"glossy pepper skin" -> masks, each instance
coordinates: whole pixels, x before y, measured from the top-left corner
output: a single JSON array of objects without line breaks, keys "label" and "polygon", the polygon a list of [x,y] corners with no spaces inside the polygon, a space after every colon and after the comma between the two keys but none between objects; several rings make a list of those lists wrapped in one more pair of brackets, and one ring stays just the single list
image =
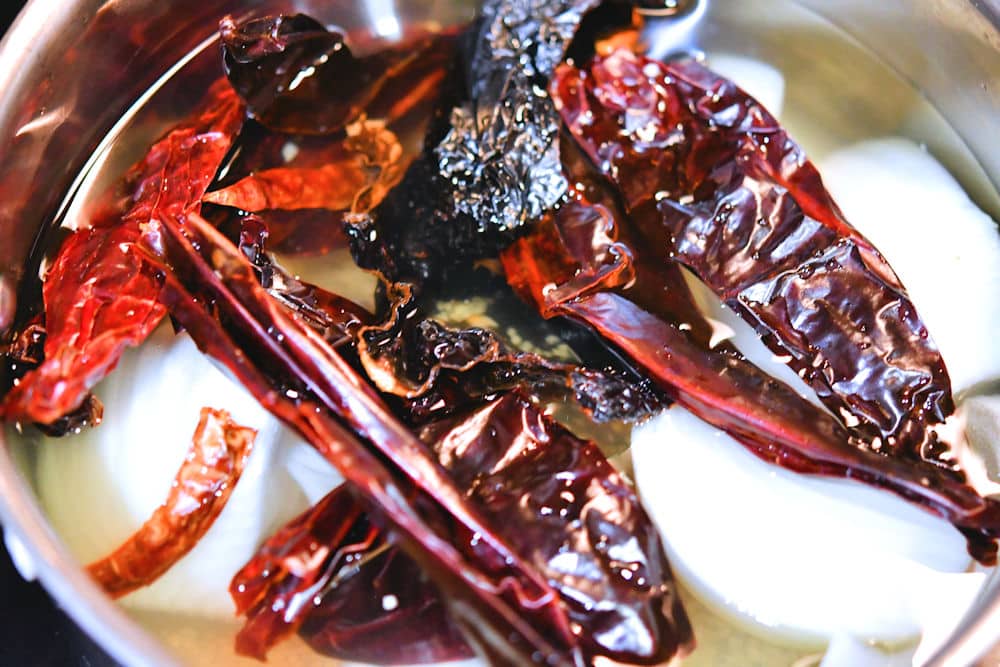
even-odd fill
[{"label": "glossy pepper skin", "polygon": [[[315,330],[272,298],[256,279],[256,271],[235,246],[205,221],[191,215],[183,226],[169,219],[143,240],[148,253],[159,247],[166,248],[164,303],[204,352],[220,361],[270,411],[291,426],[343,473],[369,511],[382,518],[391,536],[443,592],[448,611],[468,639],[497,664],[526,664],[542,660],[555,665],[582,665],[591,662],[595,638],[578,635],[574,612],[559,596],[560,581],[547,579],[534,552],[518,549],[516,539],[499,530],[489,508],[467,497],[457,479],[418,438],[397,419],[378,395]],[[653,586],[653,603],[639,602],[655,625],[656,642],[641,645],[642,655],[674,652],[687,644],[686,623],[675,596],[655,582],[668,571],[656,560],[643,586]],[[607,533],[608,539],[633,539],[628,531]],[[631,616],[628,605],[616,603],[613,611]],[[656,537],[647,518],[647,536]],[[602,530],[611,531],[614,525],[602,523]],[[608,650],[628,652],[616,644]],[[608,620],[603,612],[595,622]]]},{"label": "glossy pepper skin", "polygon": [[[682,607],[657,533],[633,491],[592,443],[581,440],[549,418],[516,391],[460,415],[427,424],[417,432],[446,471],[465,491],[469,503],[481,509],[504,538],[553,585],[589,659],[599,655],[630,664],[659,664],[694,647],[691,628]],[[471,654],[435,588],[410,558],[387,542],[345,484],[274,536],[234,579],[231,589],[239,611],[249,618],[237,644],[241,651],[258,657],[283,636],[296,629],[317,650],[342,659],[394,664],[458,659]],[[379,635],[395,637],[393,642],[378,641]],[[382,602],[385,595],[392,596],[388,609]]]},{"label": "glossy pepper skin", "polygon": [[88,573],[113,597],[121,597],[152,583],[194,548],[211,527],[225,507],[245,468],[257,434],[254,430],[235,423],[225,411],[203,408],[190,448],[164,502],[141,527],[110,555],[87,566]]},{"label": "glossy pepper skin", "polygon": [[828,408],[847,422],[862,421],[854,430],[862,433],[875,451],[939,462],[943,447],[927,428],[940,423],[955,410],[944,361],[899,280],[877,249],[845,220],[813,164],[768,111],[738,87],[695,62],[662,63],[620,49],[582,69],[563,65],[550,88],[567,128],[590,158],[615,186],[640,237],[665,262],[676,261],[688,267],[761,334],[764,341],[813,387]]},{"label": "glossy pepper skin", "polygon": [[365,56],[357,57],[350,48],[350,36],[338,29],[328,30],[322,23],[304,14],[269,16],[242,22],[226,17],[220,23],[219,31],[223,46],[223,67],[232,87],[246,104],[249,116],[272,130],[292,134],[331,135],[341,131],[369,109],[393,109],[400,100],[397,90],[410,87],[414,78],[425,77],[428,64],[447,60],[451,53],[440,40],[450,38],[424,34]]},{"label": "glossy pepper skin", "polygon": [[[642,371],[671,399],[729,434],[763,460],[803,473],[848,477],[892,492],[950,521],[969,538],[970,552],[984,563],[996,562],[996,539],[1000,534],[1000,502],[982,496],[947,471],[929,463],[879,454],[863,447],[855,435],[831,415],[801,397],[795,390],[767,375],[728,346],[709,347],[700,340],[700,326],[691,326],[682,318],[664,308],[664,297],[650,304],[649,294],[667,295],[676,288],[671,276],[662,272],[663,265],[644,261],[645,250],[619,238],[617,221],[607,208],[581,200],[566,206],[502,254],[509,283],[546,317],[563,317],[585,325]],[[671,299],[684,305],[684,293]]]},{"label": "glossy pepper skin", "polygon": [[401,183],[371,215],[355,222],[350,233],[355,260],[363,267],[377,269],[392,281],[407,281],[419,286],[438,285],[450,279],[455,268],[485,257],[495,257],[498,250],[567,198],[569,185],[560,166],[560,117],[546,88],[589,13],[605,4],[598,0],[485,0],[445,83],[443,99],[425,140],[425,151],[408,170]]},{"label": "glossy pepper skin", "polygon": [[114,368],[127,347],[140,345],[161,321],[167,311],[158,300],[162,282],[155,264],[149,262],[137,248],[143,229],[156,220],[200,211],[202,199],[245,120],[244,109],[235,93],[223,79],[210,88],[200,108],[192,116],[169,131],[126,176],[125,185],[129,198],[123,210],[108,210],[66,238],[45,278],[43,289],[46,331],[44,359],[16,383],[0,407],[4,418],[51,424],[78,409],[88,398],[90,390]]}]

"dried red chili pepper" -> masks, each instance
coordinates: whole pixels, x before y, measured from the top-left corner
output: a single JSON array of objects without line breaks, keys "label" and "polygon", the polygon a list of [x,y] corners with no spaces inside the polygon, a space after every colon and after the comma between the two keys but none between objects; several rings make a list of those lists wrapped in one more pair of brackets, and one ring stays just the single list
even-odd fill
[{"label": "dried red chili pepper", "polygon": [[[614,219],[606,209],[579,202],[566,206],[531,235],[515,243],[502,255],[509,282],[547,317],[564,316],[587,325],[638,365],[671,399],[732,436],[762,459],[800,472],[852,478],[893,492],[954,523],[970,540],[970,552],[984,563],[996,562],[996,538],[1000,536],[1000,502],[982,497],[953,473],[924,462],[895,458],[871,452],[833,416],[802,398],[793,389],[773,379],[730,350],[709,348],[692,335],[691,328],[644,306],[644,295],[670,288],[660,277],[661,266],[642,261],[641,251],[616,239]],[[631,288],[642,285],[637,296]]]},{"label": "dried red chili pepper", "polygon": [[[432,115],[455,53],[456,29],[440,33],[423,32],[411,41],[432,37],[435,41],[434,47],[426,49],[405,73],[405,80],[386,86],[365,111],[364,116],[370,120],[357,119],[343,128],[362,127],[375,122],[371,129],[390,130],[398,136],[405,147],[418,144]],[[244,126],[232,153],[232,158],[225,166],[218,185],[225,188],[259,171],[288,167],[314,168],[349,160],[351,150],[361,150],[350,146],[352,139],[342,133],[327,135],[292,134],[271,130],[252,120]],[[383,163],[383,159],[369,158],[373,164]]]},{"label": "dried red chili pepper", "polygon": [[113,369],[125,348],[141,343],[160,322],[166,310],[155,300],[160,288],[159,280],[132,248],[138,229],[122,226],[96,227],[77,231],[65,241],[43,285],[48,335],[45,344],[45,357],[41,364],[16,382],[4,400],[3,411],[5,419],[51,424],[78,408],[93,387]]},{"label": "dried red chili pepper", "polygon": [[568,185],[562,173],[559,154],[560,118],[545,87],[564,55],[585,16],[602,3],[598,0],[553,0],[549,2],[512,3],[507,0],[489,0],[480,7],[480,17],[468,35],[470,54],[449,73],[436,120],[427,134],[426,149],[409,170],[400,185],[370,217],[355,221],[349,232],[356,261],[365,268],[376,269],[394,281],[406,281],[418,285],[447,282],[450,271],[482,257],[493,257],[524,225],[532,222],[566,198]]},{"label": "dried red chili pepper", "polygon": [[574,364],[552,362],[536,354],[510,352],[493,332],[479,328],[455,329],[420,315],[411,285],[400,283],[387,285],[386,294],[390,302],[390,313],[384,322],[358,329],[356,350],[362,366],[370,379],[382,392],[403,398],[411,420],[420,423],[466,410],[489,398],[518,387],[530,390],[535,399],[547,401],[576,400],[595,422],[640,420],[665,407],[662,398],[646,384],[632,381],[613,372],[596,370]]},{"label": "dried red chili pepper", "polygon": [[944,362],[897,277],[879,252],[844,219],[811,162],[768,112],[733,84],[694,62],[661,63],[622,50],[596,59],[587,71],[564,65],[551,87],[566,125],[597,166],[618,186],[636,228],[646,244],[661,249],[661,261],[678,261],[689,267],[732,308],[764,334],[764,341],[807,381],[833,413],[860,417],[867,441],[900,455],[940,462],[941,446],[927,428],[942,421],[955,410]]},{"label": "dried red chili pepper", "polygon": [[111,554],[87,567],[89,574],[113,597],[121,597],[155,581],[193,548],[208,531],[225,506],[243,471],[256,436],[256,430],[236,425],[226,412],[204,407],[188,454],[176,476],[166,500],[139,529]]},{"label": "dried red chili pepper", "polygon": [[450,661],[472,657],[474,653],[464,639],[461,631],[451,619],[438,592],[428,581],[418,565],[397,548],[365,554],[365,562],[357,572],[325,594],[320,605],[311,612],[299,629],[299,633],[316,652],[334,657],[379,665],[392,664],[409,665]]},{"label": "dried red chili pepper", "polygon": [[465,418],[430,425],[421,430],[421,439],[433,445],[440,462],[511,543],[516,551],[534,565],[560,594],[586,654],[632,664],[659,664],[693,648],[692,632],[678,596],[654,525],[645,513],[633,491],[592,443],[584,442],[546,416],[516,392],[483,406]]},{"label": "dried red chili pepper", "polygon": [[133,194],[124,215],[111,214],[92,221],[92,226],[76,231],[63,244],[43,283],[46,328],[45,357],[39,367],[25,375],[4,399],[3,412],[5,418],[50,424],[80,407],[91,389],[113,369],[126,347],[140,344],[160,322],[166,311],[157,299],[162,283],[156,269],[134,248],[144,226],[159,218],[180,216],[199,210],[201,199],[241,126],[245,111],[224,80],[211,87],[200,109],[191,120],[177,126],[151,148],[143,160],[131,170],[125,181]]},{"label": "dried red chili pepper", "polygon": [[340,210],[349,209],[357,194],[365,185],[367,179],[360,158],[353,158],[341,163],[334,163],[315,168],[277,168],[258,172],[226,188],[207,193],[204,198],[204,202],[236,208],[248,212],[258,212],[270,209],[297,210],[302,209],[324,209]]},{"label": "dried red chili pepper", "polygon": [[344,159],[315,167],[280,167],[256,172],[227,187],[207,193],[203,198],[205,202],[234,208],[253,213],[269,210],[325,209],[355,212],[366,212],[382,201],[387,192],[399,182],[405,169],[403,149],[395,135],[380,121],[361,120],[348,126],[344,148],[347,154]]},{"label": "dried red chili pepper", "polygon": [[282,269],[266,251],[269,229],[266,223],[255,215],[240,217],[237,244],[240,250],[256,270],[258,280],[267,292],[305,324],[321,335],[326,342],[334,348],[353,343],[358,332],[362,327],[371,324],[372,317],[364,308],[345,298],[292,276]]},{"label": "dried red chili pepper", "polygon": [[316,651],[344,660],[385,664],[438,662],[470,657],[473,653],[448,615],[438,593],[413,561],[387,543],[384,535],[369,520],[362,506],[345,484],[269,538],[249,563],[234,577],[230,589],[239,614],[248,618],[236,639],[237,652],[263,660],[268,650],[298,629]]},{"label": "dried red chili pepper", "polygon": [[262,171],[290,167],[305,169],[317,168],[327,164],[347,163],[352,156],[345,147],[342,136],[312,136],[297,134],[288,134],[272,131],[252,120],[247,120],[235,141],[228,160],[224,165],[212,187],[217,190],[229,187],[237,182]]},{"label": "dried red chili pepper", "polygon": [[[579,193],[580,202],[570,205],[558,218],[563,240],[576,244],[569,248],[573,261],[585,269],[576,280],[585,291],[589,282],[598,280],[608,286],[628,287],[629,298],[660,318],[682,328],[688,338],[699,345],[732,354],[740,354],[728,341],[713,341],[714,329],[700,310],[678,264],[663,261],[652,252],[637,252],[648,248],[629,226],[618,223],[627,220],[620,202],[604,178],[570,138],[564,136],[562,151],[564,169],[575,191]],[[655,274],[654,280],[636,280],[635,267],[641,264],[648,274]]]},{"label": "dried red chili pepper", "polygon": [[499,339],[483,329],[463,330],[449,330],[419,316],[414,304],[412,286],[403,283],[389,284],[386,292],[390,302],[390,313],[385,322],[360,330],[357,342],[358,353],[366,373],[371,380],[381,391],[408,399],[416,398],[427,393],[445,370],[464,372],[481,363],[496,361],[502,354]]},{"label": "dried red chili pepper", "polygon": [[[5,361],[4,376],[5,382],[12,386],[16,385],[24,375],[38,367],[44,359],[44,345],[46,338],[46,331],[43,323],[44,317],[40,314],[34,317],[18,332],[13,341],[5,347],[3,354]],[[92,394],[87,394],[79,407],[49,424],[35,424],[40,431],[51,437],[61,437],[79,432],[88,427],[94,427],[100,424],[103,418],[103,404]]]},{"label": "dried red chili pepper", "polygon": [[[346,35],[338,30],[330,30],[304,13],[287,16],[273,16],[238,23],[229,16],[220,23],[226,74],[235,89],[246,102],[250,115],[267,127],[281,132],[311,134],[329,134],[337,132],[356,119],[386,91],[397,85],[405,87],[411,70],[419,78],[426,76],[426,66],[421,61],[449,55],[448,36],[440,39],[430,35],[362,57],[355,56],[348,45]],[[409,106],[405,103],[395,112],[404,113]]]},{"label": "dried red chili pepper", "polygon": [[[515,392],[458,417],[436,422],[421,429],[420,435],[473,503],[495,521],[496,529],[555,586],[589,658],[600,655],[631,664],[657,664],[693,647],[691,629],[675,591],[658,536],[634,494],[594,445],[580,440],[548,418]],[[377,537],[343,486],[272,539],[233,582],[239,608],[251,610],[244,632],[257,648],[268,646],[296,625],[314,648],[343,659],[390,663],[461,658],[468,652],[439,602],[437,591],[420,577],[410,561]],[[399,638],[390,646],[369,639],[378,632]],[[419,611],[434,614],[435,626],[418,616]],[[388,610],[382,595],[392,596]]]},{"label": "dried red chili pepper", "polygon": [[597,370],[573,364],[553,362],[534,354],[508,352],[494,333],[480,328],[454,329],[420,316],[412,289],[406,284],[389,285],[390,313],[385,321],[376,325],[372,316],[357,304],[286,274],[265,250],[268,240],[268,224],[256,216],[250,214],[238,220],[239,230],[229,234],[254,266],[263,287],[286,308],[318,333],[332,346],[346,352],[341,346],[354,346],[360,364],[382,392],[405,398],[405,411],[412,422],[422,423],[461,411],[515,387],[531,388],[538,399],[551,401],[574,400],[597,424],[612,421],[636,422],[665,407],[664,398],[645,381],[626,377],[613,369]]},{"label": "dried red chili pepper", "polygon": [[312,257],[326,255],[335,250],[347,248],[348,242],[343,227],[344,212],[325,209],[307,209],[296,211],[268,210],[256,214],[267,226],[270,232],[269,249],[282,256],[294,257],[308,256]]},{"label": "dried red chili pepper", "polygon": [[[252,203],[251,199],[266,195],[268,199],[275,199],[271,192],[262,190],[254,177],[265,172],[279,175],[277,184],[281,185],[281,175],[289,170],[301,180],[307,180],[309,172],[333,165],[342,166],[350,172],[347,179],[356,183],[359,189],[364,187],[365,175],[355,170],[359,167],[358,156],[350,153],[340,138],[291,136],[271,132],[257,123],[250,121],[245,124],[230,153],[230,158],[223,166],[211,192],[206,194],[204,202],[213,205],[205,208],[204,214],[213,221],[238,219],[233,211],[250,211],[269,202]],[[344,208],[294,209],[295,203],[288,196],[275,202],[288,208],[259,210],[256,214],[266,222],[270,233],[270,249],[281,254],[294,255],[321,255],[348,245],[343,228]],[[348,208],[358,192],[353,189],[334,202]],[[309,184],[310,189],[319,190],[315,185]],[[215,202],[221,207],[214,211]]]}]

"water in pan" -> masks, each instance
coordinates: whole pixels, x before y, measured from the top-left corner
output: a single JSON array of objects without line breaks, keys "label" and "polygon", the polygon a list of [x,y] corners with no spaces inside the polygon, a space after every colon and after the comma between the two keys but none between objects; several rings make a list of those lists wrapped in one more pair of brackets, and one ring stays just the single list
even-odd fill
[{"label": "water in pan", "polygon": [[[699,45],[714,65],[779,111],[784,124],[821,166],[833,152],[865,139],[901,135],[925,147],[955,175],[980,206],[997,217],[1000,201],[982,172],[946,122],[914,90],[847,37],[795,4],[775,0],[755,3],[714,2],[699,34]],[[154,346],[168,346],[160,339],[149,342],[149,351],[130,355],[121,372],[98,390],[108,401],[108,421],[97,431],[72,441],[56,443],[19,441],[26,472],[34,481],[43,506],[73,552],[84,562],[103,554],[136,527],[162,497],[186,445],[182,431],[193,429],[194,417],[176,417],[183,424],[178,434],[158,433],[161,443],[147,434],[140,444],[124,426],[115,426],[115,407],[134,405],[136,410],[179,408],[184,388],[160,372],[163,402],[158,402],[144,386],[142,400],[135,399],[136,389],[128,384],[129,367],[133,378],[142,372],[143,359],[163,360],[166,354]],[[225,568],[205,570],[204,549],[189,556],[188,572],[202,571],[199,578],[220,600],[195,594],[181,573],[155,591],[124,602],[127,609],[189,664],[238,664],[230,641],[238,625],[226,615]],[[141,106],[93,163],[65,216],[67,225],[86,216],[98,193],[103,192],[177,116],[182,116],[200,96],[198,82],[215,66],[214,48],[209,48],[171,78]],[[687,665],[788,665],[813,653],[813,649],[789,648],[757,637],[705,607],[693,594],[689,603],[701,644]],[[241,525],[264,534],[300,508],[317,491],[292,473],[280,479],[247,476],[242,484],[245,497],[268,488],[292,489],[284,503],[251,504],[253,518]],[[344,254],[330,258],[287,261],[287,265],[313,280],[360,300],[370,295],[371,281],[353,270]],[[486,303],[472,300],[449,311],[457,319],[497,316]],[[295,459],[297,450],[275,432],[272,445],[258,448],[258,455]],[[272,655],[280,663],[303,660],[307,654],[299,642],[287,642]],[[191,372],[194,355],[171,348],[171,359]],[[119,459],[117,468],[95,475],[92,466],[110,458]],[[132,415],[129,421],[142,433],[143,415]],[[621,431],[603,434],[604,439],[621,441]],[[334,483],[320,469],[318,485]],[[517,327],[519,322],[500,322],[502,327]],[[253,548],[247,542],[233,552]],[[239,552],[229,556],[238,564]]]}]

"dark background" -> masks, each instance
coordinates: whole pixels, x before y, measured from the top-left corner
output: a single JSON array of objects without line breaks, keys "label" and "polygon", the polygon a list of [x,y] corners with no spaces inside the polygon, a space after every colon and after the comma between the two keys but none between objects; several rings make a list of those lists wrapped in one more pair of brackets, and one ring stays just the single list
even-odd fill
[{"label": "dark background", "polygon": [[5,549],[0,549],[0,637],[0,663],[3,667],[26,666],[49,667],[116,667],[116,663],[88,638],[66,615],[62,613],[39,585],[26,583],[14,569]]},{"label": "dark background", "polygon": [[[0,545],[0,667],[28,666],[35,667],[114,667],[118,664],[92,642],[53,602],[39,585],[26,583],[14,569],[5,548]],[[24,3],[20,0],[0,0],[0,31],[4,33]]]}]

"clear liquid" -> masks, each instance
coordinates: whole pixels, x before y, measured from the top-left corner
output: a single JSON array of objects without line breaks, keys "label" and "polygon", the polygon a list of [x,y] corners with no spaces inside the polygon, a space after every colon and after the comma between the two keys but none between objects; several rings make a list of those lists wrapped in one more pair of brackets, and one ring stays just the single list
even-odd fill
[{"label": "clear liquid", "polygon": [[[904,136],[922,144],[957,177],[976,202],[996,219],[1000,217],[1000,198],[964,143],[922,95],[853,40],[807,10],[784,0],[759,0],[752,3],[715,0],[699,31],[698,46],[710,56],[728,54],[752,57],[777,68],[785,78],[784,125],[814,159],[821,159],[833,150],[864,139],[885,136]],[[108,137],[77,183],[78,187],[63,208],[62,224],[71,227],[86,219],[103,193],[113,188],[123,174],[168,127],[185,117],[197,102],[210,75],[216,75],[217,50],[208,44],[150,91]],[[745,667],[802,664],[814,650],[776,645],[755,629],[739,627],[685,592],[700,647],[684,664],[692,666]],[[231,641],[239,627],[238,620],[209,620],[160,613],[129,611],[186,664],[257,664],[234,655]],[[360,300],[370,292],[371,279],[353,268],[344,252],[329,260],[289,260],[285,264],[307,279]],[[274,665],[324,661],[294,639],[278,646],[270,656]],[[32,447],[52,445],[11,436],[27,478],[35,479]],[[620,431],[602,436],[619,440],[627,435]],[[615,461],[627,467],[626,456]]]}]

